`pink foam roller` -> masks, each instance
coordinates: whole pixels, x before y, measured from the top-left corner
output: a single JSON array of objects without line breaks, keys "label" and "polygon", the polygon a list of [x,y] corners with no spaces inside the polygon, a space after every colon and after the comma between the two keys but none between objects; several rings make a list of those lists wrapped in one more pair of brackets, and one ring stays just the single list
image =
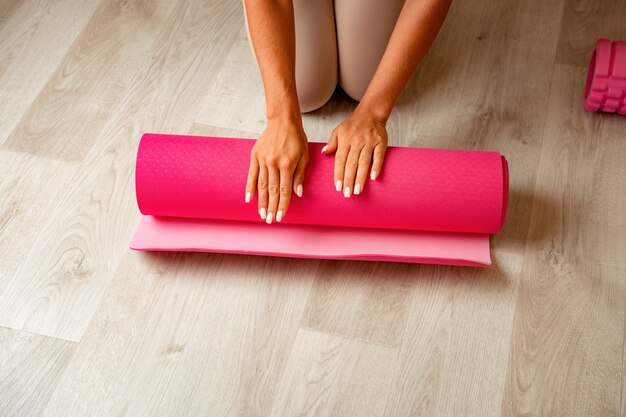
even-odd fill
[{"label": "pink foam roller", "polygon": [[585,86],[585,109],[589,111],[601,111],[626,115],[626,41],[611,41],[607,39],[598,39],[593,53],[591,58]]},{"label": "pink foam roller", "polygon": [[503,225],[508,201],[508,170],[505,158],[497,152],[388,147],[382,174],[374,181],[368,180],[362,193],[347,199],[333,187],[334,156],[321,155],[322,143],[309,142],[310,159],[304,182],[303,198],[293,195],[290,206],[281,223],[266,224],[259,218],[256,198],[248,204],[244,203],[245,186],[253,140],[216,137],[144,134],[139,145],[136,168],[136,192],[139,209],[144,216],[130,246],[137,250],[182,250],[311,258],[377,260],[465,265],[490,265],[489,234],[497,233]]}]

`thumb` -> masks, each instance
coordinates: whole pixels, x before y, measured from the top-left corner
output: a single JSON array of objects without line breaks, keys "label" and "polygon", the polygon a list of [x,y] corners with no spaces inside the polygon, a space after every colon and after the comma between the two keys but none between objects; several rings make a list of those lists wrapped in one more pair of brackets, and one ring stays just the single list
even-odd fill
[{"label": "thumb", "polygon": [[336,151],[338,143],[338,138],[337,131],[336,129],[332,131],[331,137],[326,146],[322,149],[322,153],[325,154],[331,154]]}]

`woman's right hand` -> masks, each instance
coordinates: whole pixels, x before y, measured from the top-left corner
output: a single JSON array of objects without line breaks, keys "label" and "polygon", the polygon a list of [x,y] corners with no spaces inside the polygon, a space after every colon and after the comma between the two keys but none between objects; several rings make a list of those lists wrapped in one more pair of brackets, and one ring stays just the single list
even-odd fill
[{"label": "woman's right hand", "polygon": [[301,198],[303,191],[303,182],[306,166],[309,160],[308,141],[303,128],[301,119],[299,115],[281,116],[268,119],[266,128],[256,142],[252,149],[245,198],[246,203],[250,202],[256,190],[258,191],[258,208],[261,219],[266,220],[266,224],[271,224],[274,218],[279,222],[283,219],[291,201],[292,190]]}]

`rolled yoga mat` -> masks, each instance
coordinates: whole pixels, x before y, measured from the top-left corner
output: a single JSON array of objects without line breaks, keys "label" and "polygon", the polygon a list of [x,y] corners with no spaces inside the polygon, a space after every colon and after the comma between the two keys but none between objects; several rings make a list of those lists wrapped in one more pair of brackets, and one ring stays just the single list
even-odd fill
[{"label": "rolled yoga mat", "polygon": [[590,61],[585,88],[585,109],[589,111],[601,111],[626,115],[626,41],[612,41],[602,38],[598,39]]},{"label": "rolled yoga mat", "polygon": [[301,198],[293,194],[289,208],[281,223],[266,224],[258,215],[256,194],[250,203],[244,203],[245,187],[254,139],[170,135],[145,133],[141,138],[136,161],[136,193],[138,205],[143,217],[129,247],[136,250],[163,251],[196,251],[308,258],[341,259],[480,266],[490,265],[489,234],[497,233],[503,225],[508,200],[508,171],[506,159],[497,152],[388,147],[382,171],[376,181],[368,180],[361,194],[347,198],[335,190],[333,183],[334,155],[321,155],[322,143],[309,142],[310,159],[304,181],[304,192]]}]

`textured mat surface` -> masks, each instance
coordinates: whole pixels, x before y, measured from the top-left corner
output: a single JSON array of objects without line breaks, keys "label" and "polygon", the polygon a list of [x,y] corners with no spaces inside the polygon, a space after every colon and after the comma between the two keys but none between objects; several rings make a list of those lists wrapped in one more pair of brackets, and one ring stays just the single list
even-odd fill
[{"label": "textured mat surface", "polygon": [[626,41],[612,41],[603,38],[598,39],[590,61],[585,90],[585,109],[589,111],[600,111],[619,114],[626,115]]},{"label": "textured mat surface", "polygon": [[244,191],[253,139],[144,134],[139,145],[136,170],[136,187],[138,206],[144,216],[130,247],[139,250],[183,250],[316,258],[377,260],[472,265],[490,264],[488,235],[499,231],[505,218],[508,189],[508,170],[505,159],[498,152],[466,151],[388,147],[382,172],[376,181],[368,181],[361,195],[347,199],[333,188],[333,157],[320,154],[323,143],[309,143],[310,160],[305,179],[303,198],[293,197],[288,211],[282,222],[267,225],[258,217],[256,198],[249,204],[244,203]]}]

